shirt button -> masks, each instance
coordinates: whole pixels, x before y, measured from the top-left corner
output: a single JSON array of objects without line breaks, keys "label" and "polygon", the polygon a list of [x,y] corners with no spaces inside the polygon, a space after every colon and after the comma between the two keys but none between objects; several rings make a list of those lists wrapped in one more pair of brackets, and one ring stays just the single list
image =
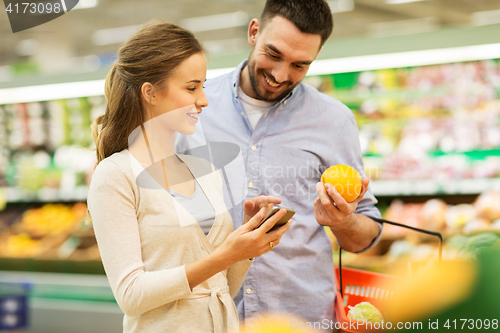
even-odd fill
[{"label": "shirt button", "polygon": [[246,290],[246,294],[251,294],[252,293],[252,289],[251,288],[247,288]]},{"label": "shirt button", "polygon": [[258,148],[257,147],[256,145],[252,145],[251,148],[252,151],[254,151]]},{"label": "shirt button", "polygon": [[254,184],[253,183],[251,180],[248,184],[248,187],[251,188],[252,188]]}]

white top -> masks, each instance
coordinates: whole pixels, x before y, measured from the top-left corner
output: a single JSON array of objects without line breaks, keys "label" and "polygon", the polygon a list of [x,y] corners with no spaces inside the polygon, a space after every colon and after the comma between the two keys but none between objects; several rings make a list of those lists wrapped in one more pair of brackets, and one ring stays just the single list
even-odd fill
[{"label": "white top", "polygon": [[189,197],[177,192],[172,190],[168,190],[168,191],[176,201],[184,207],[195,219],[198,223],[206,236],[209,233],[215,220],[215,211],[213,207],[197,181],[195,179],[195,191],[192,196]]},{"label": "white top", "polygon": [[268,102],[260,100],[250,97],[243,92],[239,86],[238,88],[238,95],[246,112],[253,129],[254,129],[260,118],[271,108],[274,103],[272,102]]}]

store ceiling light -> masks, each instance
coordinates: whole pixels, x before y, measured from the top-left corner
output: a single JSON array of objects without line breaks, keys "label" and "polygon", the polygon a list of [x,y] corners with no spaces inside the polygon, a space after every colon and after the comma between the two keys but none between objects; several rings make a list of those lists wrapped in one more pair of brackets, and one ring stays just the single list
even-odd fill
[{"label": "store ceiling light", "polygon": [[248,14],[243,11],[238,11],[236,12],[228,13],[205,16],[183,19],[180,23],[180,25],[191,31],[196,32],[216,30],[235,27],[244,26],[248,25],[249,18]]},{"label": "store ceiling light", "polygon": [[389,4],[399,4],[410,3],[415,2],[424,1],[426,0],[386,0],[386,3]]},{"label": "store ceiling light", "polygon": [[129,26],[126,26],[114,28],[97,30],[93,33],[92,38],[92,42],[96,45],[105,45],[121,43],[125,41],[140,25],[133,25]]},{"label": "store ceiling light", "polygon": [[499,24],[500,22],[500,10],[491,10],[487,11],[483,11],[477,12],[472,13],[471,17],[473,25],[478,26],[488,25],[495,24]]},{"label": "store ceiling light", "polygon": [[36,54],[39,48],[39,43],[34,39],[24,39],[26,40],[22,40],[17,44],[16,49],[16,53],[21,56],[32,56]]},{"label": "store ceiling light", "polygon": [[331,9],[332,13],[336,13],[352,11],[354,9],[355,5],[353,0],[330,0],[332,1],[327,1]]},{"label": "store ceiling light", "polygon": [[[443,64],[448,63],[494,59],[500,58],[500,43],[427,50],[413,51],[332,59],[324,60],[317,60],[313,62],[308,72],[308,76],[382,69]],[[82,97],[99,96],[104,95],[104,80],[76,82],[44,85],[23,87],[0,89],[0,105],[27,102],[33,102]],[[213,78],[228,73],[235,68],[222,68],[207,71],[207,79]]]},{"label": "store ceiling light", "polygon": [[308,75],[318,75],[334,73],[359,72],[360,71],[419,66],[442,64],[469,61],[496,59],[500,58],[500,42],[493,44],[488,44],[437,49],[401,52],[386,54],[371,55],[340,58],[324,60],[317,60],[311,64]]},{"label": "store ceiling light", "polygon": [[0,90],[0,104],[8,104],[24,102],[28,102],[45,101],[89,96],[99,96],[104,95],[104,80],[96,80],[92,81],[74,82],[54,84],[34,86],[23,87],[3,89]]},{"label": "store ceiling light", "polygon": [[405,35],[429,32],[437,30],[441,27],[440,26],[438,19],[434,17],[426,17],[424,18],[411,19],[405,20],[401,20],[385,22],[373,23],[369,25],[368,29],[370,36],[375,38],[393,36],[401,35]]},{"label": "store ceiling light", "polygon": [[73,8],[73,10],[82,9],[86,9],[95,7],[98,5],[98,1],[96,0],[79,0],[77,5]]},{"label": "store ceiling light", "polygon": [[203,45],[208,52],[213,55],[222,54],[228,55],[229,54],[234,54],[244,51],[248,46],[248,42],[246,38],[242,37],[229,39],[219,40],[215,40],[203,41]]}]

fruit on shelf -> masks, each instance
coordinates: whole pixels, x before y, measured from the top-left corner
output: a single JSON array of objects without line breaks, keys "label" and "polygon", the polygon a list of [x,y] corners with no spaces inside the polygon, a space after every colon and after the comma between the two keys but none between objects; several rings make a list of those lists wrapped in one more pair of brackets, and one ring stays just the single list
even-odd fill
[{"label": "fruit on shelf", "polygon": [[446,245],[449,247],[461,250],[465,250],[467,248],[468,244],[469,237],[464,235],[459,234],[451,237],[446,240]]},{"label": "fruit on shelf", "polygon": [[38,240],[33,240],[27,233],[23,233],[18,235],[11,235],[7,238],[6,247],[3,252],[5,252],[4,255],[10,257],[33,257],[40,253],[42,249]]},{"label": "fruit on shelf", "polygon": [[469,221],[470,221],[476,217],[476,211],[472,205],[468,204],[460,204],[449,208],[446,214],[446,224],[452,229],[457,229],[465,225]]},{"label": "fruit on shelf", "polygon": [[499,243],[500,237],[494,233],[488,232],[484,232],[471,236],[468,240],[467,246],[467,250],[470,252],[476,253],[481,250],[488,249],[494,246]]},{"label": "fruit on shelf", "polygon": [[474,204],[478,216],[486,219],[492,221],[500,218],[500,193],[495,191],[489,191],[480,195],[476,200]]},{"label": "fruit on shelf", "polygon": [[56,204],[47,204],[39,208],[33,208],[28,210],[7,208],[0,216],[0,257],[11,257],[45,259],[92,260],[99,260],[100,257],[92,227],[85,219],[87,208],[86,203],[80,202],[72,205]]},{"label": "fruit on shelf", "polygon": [[460,235],[456,235],[446,240],[445,244],[445,248],[452,248],[460,251],[460,256],[466,258],[474,255],[481,251],[490,249],[500,244],[500,236],[492,232],[480,232],[470,236]]},{"label": "fruit on shelf", "polygon": [[[482,194],[471,204],[447,205],[442,199],[431,199],[424,203],[404,203],[401,199],[393,200],[391,204],[382,216],[388,220],[402,223],[410,226],[439,232],[446,237],[461,233],[467,235],[475,234],[480,232],[500,230],[500,218],[496,216],[500,200],[500,193],[493,191],[489,191]],[[406,229],[385,224],[383,236],[387,238],[396,238],[413,234],[414,233]]]},{"label": "fruit on shelf", "polygon": [[72,232],[77,224],[81,221],[85,214],[85,204],[77,204],[72,207],[67,205],[59,204],[46,204],[40,208],[30,209],[24,213],[21,223],[23,229],[32,236],[41,237],[51,234],[59,234]]},{"label": "fruit on shelf", "polygon": [[329,183],[334,186],[342,197],[348,202],[352,202],[358,197],[361,192],[362,188],[362,180],[360,174],[353,168],[349,166],[345,165],[336,165],[330,167],[324,171],[321,177],[321,182],[324,184]]},{"label": "fruit on shelf", "polygon": [[463,233],[467,235],[483,231],[487,231],[491,229],[491,225],[489,221],[489,220],[480,217],[476,217],[465,224],[463,229]]},{"label": "fruit on shelf", "polygon": [[446,203],[442,200],[438,199],[431,199],[424,204],[421,211],[421,217],[425,228],[429,230],[442,231],[446,229],[446,214],[448,207]]},{"label": "fruit on shelf", "polygon": [[[406,204],[402,201],[397,199],[393,200],[391,204],[385,213],[384,218],[390,221],[400,222],[413,227],[421,227],[422,223],[420,217],[420,213],[422,209],[422,204],[412,204],[410,203]],[[384,225],[383,233],[385,236],[396,237],[401,237],[409,234],[413,232],[413,231],[407,229],[392,225]]]}]

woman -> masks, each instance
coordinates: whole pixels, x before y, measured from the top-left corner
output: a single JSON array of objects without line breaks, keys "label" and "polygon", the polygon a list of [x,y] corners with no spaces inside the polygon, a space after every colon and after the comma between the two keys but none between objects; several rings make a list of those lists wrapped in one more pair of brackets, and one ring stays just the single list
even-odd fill
[{"label": "woman", "polygon": [[[223,332],[237,330],[238,322],[236,310],[232,300],[240,287],[253,258],[271,250],[279,241],[291,222],[277,230],[266,233],[286,211],[282,210],[260,227],[255,229],[272,204],[281,203],[280,199],[272,197],[258,197],[244,203],[246,224],[235,230],[222,198],[222,183],[218,172],[205,172],[208,163],[196,157],[174,155],[175,133],[193,134],[199,113],[208,104],[203,89],[206,73],[206,60],[201,46],[191,33],[175,25],[154,21],[139,28],[122,46],[106,80],[105,94],[108,102],[105,114],[97,119],[93,126],[98,162],[89,190],[88,205],[105,270],[116,300],[125,314],[124,332]],[[195,207],[210,207],[201,213],[193,209],[190,200],[196,200]]]}]

